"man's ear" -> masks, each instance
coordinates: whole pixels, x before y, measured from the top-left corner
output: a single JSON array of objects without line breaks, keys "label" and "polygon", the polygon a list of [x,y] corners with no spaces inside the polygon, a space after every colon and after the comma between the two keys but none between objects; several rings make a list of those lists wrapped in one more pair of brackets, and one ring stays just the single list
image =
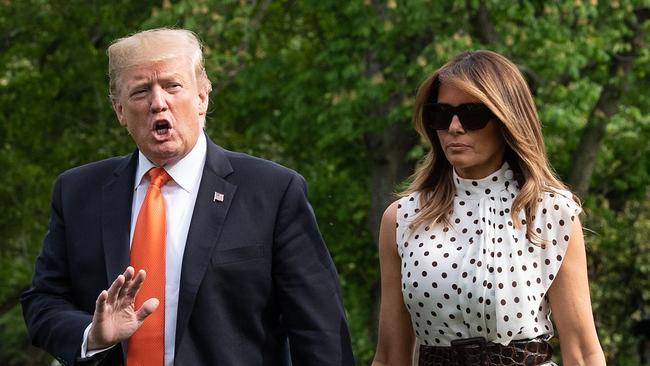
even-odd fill
[{"label": "man's ear", "polygon": [[115,98],[111,98],[111,100],[112,106],[117,116],[119,123],[124,127],[126,127],[126,122],[124,117],[123,108],[122,104]]},{"label": "man's ear", "polygon": [[199,92],[198,99],[198,103],[199,115],[203,116],[207,114],[208,105],[209,101],[209,93],[202,91],[203,92]]}]

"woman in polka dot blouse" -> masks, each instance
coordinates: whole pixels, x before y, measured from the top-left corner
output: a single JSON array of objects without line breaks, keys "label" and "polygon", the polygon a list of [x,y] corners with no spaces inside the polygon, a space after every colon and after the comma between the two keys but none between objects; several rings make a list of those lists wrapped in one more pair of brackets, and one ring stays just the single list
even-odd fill
[{"label": "woman in polka dot blouse", "polygon": [[564,365],[605,365],[604,356],[597,337],[591,309],[579,202],[555,176],[547,160],[538,116],[527,84],[514,64],[499,54],[488,51],[463,52],[428,77],[419,88],[415,103],[414,124],[417,132],[433,146],[417,170],[409,187],[384,213],[380,230],[381,302],[378,348],[372,365],[410,365],[414,360],[419,366],[446,365],[554,365],[548,340],[554,333],[551,315],[557,328]]}]

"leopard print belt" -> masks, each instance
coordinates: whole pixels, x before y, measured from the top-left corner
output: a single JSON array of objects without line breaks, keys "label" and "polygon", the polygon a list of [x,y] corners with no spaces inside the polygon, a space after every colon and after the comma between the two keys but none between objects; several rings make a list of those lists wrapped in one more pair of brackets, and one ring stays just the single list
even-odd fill
[{"label": "leopard print belt", "polygon": [[552,353],[552,348],[549,343],[541,339],[518,341],[512,341],[506,346],[486,341],[482,336],[473,338],[461,339],[452,341],[450,347],[440,347],[421,345],[420,349],[418,366],[498,366],[502,365],[527,366],[543,365],[551,361]]}]

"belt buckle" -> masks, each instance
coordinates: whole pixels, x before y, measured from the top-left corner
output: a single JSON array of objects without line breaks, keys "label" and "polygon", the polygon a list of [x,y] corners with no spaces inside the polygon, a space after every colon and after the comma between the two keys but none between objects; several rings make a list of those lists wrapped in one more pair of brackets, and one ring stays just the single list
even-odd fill
[{"label": "belt buckle", "polygon": [[485,365],[487,359],[486,355],[487,345],[487,340],[483,337],[474,337],[462,339],[452,340],[451,343],[452,358],[456,361],[456,364],[460,366],[469,365]]}]

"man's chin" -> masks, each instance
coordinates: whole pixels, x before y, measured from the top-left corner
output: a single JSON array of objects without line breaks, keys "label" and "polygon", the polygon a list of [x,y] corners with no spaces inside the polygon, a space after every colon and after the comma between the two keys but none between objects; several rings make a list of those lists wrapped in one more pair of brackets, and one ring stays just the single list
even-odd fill
[{"label": "man's chin", "polygon": [[173,163],[179,160],[183,157],[182,151],[179,149],[161,148],[162,146],[157,146],[157,148],[148,151],[143,153],[151,162],[158,166],[162,166]]}]

